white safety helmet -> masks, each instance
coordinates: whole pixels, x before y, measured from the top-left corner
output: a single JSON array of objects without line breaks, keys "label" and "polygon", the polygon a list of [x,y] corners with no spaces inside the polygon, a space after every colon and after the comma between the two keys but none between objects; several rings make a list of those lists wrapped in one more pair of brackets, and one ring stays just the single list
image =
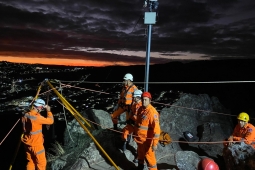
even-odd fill
[{"label": "white safety helmet", "polygon": [[36,99],[34,103],[34,106],[38,107],[41,106],[45,106],[45,101],[41,99]]},{"label": "white safety helmet", "polygon": [[137,89],[137,90],[134,91],[133,97],[141,97],[141,96],[143,92],[142,91]]},{"label": "white safety helmet", "polygon": [[133,81],[133,78],[132,74],[128,73],[126,74],[125,75],[123,79],[125,80],[128,80]]}]

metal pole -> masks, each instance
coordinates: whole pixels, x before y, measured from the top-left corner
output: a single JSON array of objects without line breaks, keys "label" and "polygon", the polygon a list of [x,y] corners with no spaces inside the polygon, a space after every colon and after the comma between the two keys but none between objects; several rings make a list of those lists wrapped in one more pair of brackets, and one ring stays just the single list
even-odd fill
[{"label": "metal pole", "polygon": [[147,41],[146,56],[146,63],[145,76],[146,74],[145,79],[145,84],[144,91],[147,91],[148,93],[148,86],[149,78],[149,74],[150,58],[150,52],[151,40],[151,36],[152,24],[149,24],[148,27],[147,38],[148,36]]}]

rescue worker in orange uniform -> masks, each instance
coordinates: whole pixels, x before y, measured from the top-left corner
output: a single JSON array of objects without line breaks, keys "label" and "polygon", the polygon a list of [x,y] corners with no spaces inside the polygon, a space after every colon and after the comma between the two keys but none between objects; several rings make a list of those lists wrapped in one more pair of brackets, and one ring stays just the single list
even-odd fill
[{"label": "rescue worker in orange uniform", "polygon": [[133,83],[133,78],[132,74],[128,73],[124,75],[123,86],[122,90],[120,94],[120,99],[119,97],[118,103],[114,108],[114,112],[111,114],[112,122],[113,120],[114,130],[118,130],[117,126],[118,122],[118,116],[123,113],[126,112],[126,120],[127,120],[129,112],[131,108],[132,99],[134,91],[138,89],[137,88]]},{"label": "rescue worker in orange uniform", "polygon": [[[42,132],[42,125],[45,124],[52,124],[54,123],[54,119],[51,110],[50,106],[46,105],[45,106],[45,101],[41,99],[36,99],[32,106],[34,106],[32,110],[27,113],[26,112],[22,118],[23,127],[24,131],[23,137],[21,139],[25,146],[26,156],[28,161],[26,169],[29,170],[46,170],[46,165],[47,163],[45,153],[44,144],[43,146],[44,140]],[[47,118],[44,117],[39,113],[45,108],[47,112]]]},{"label": "rescue worker in orange uniform", "polygon": [[[232,135],[228,138],[228,146],[230,146],[236,142],[233,141],[243,141],[247,144],[249,144],[253,146],[254,149],[255,147],[255,128],[252,124],[248,123],[249,119],[249,115],[247,113],[243,112],[242,112],[238,115],[237,120],[238,118],[238,123],[235,128]],[[225,145],[226,146],[227,146],[226,142]]]},{"label": "rescue worker in orange uniform", "polygon": [[142,91],[140,90],[135,90],[133,96],[133,101],[131,107],[131,111],[130,109],[129,115],[126,122],[127,124],[123,129],[122,137],[123,143],[121,150],[124,151],[126,150],[126,145],[129,144],[131,137],[132,132],[133,134],[134,129],[135,121],[136,123],[138,109],[142,106],[141,95],[142,95]]},{"label": "rescue worker in orange uniform", "polygon": [[137,120],[135,125],[134,136],[134,140],[136,141],[138,148],[137,146],[138,156],[138,165],[137,170],[143,170],[144,166],[144,161],[148,162],[147,163],[147,166],[149,170],[157,170],[157,164],[156,159],[155,152],[157,149],[157,145],[159,141],[160,131],[159,118],[159,114],[155,108],[150,104],[152,98],[150,93],[145,91],[142,95],[142,107],[139,108],[137,115]]}]

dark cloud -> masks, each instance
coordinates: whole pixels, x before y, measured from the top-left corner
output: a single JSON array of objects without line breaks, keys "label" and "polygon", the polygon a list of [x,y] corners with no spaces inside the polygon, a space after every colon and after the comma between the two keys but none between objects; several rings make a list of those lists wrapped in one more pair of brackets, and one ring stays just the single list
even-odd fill
[{"label": "dark cloud", "polygon": [[[136,56],[118,56],[116,59],[116,54],[109,53],[105,54],[94,53],[98,47],[104,51],[109,50],[114,50],[145,51],[147,38],[146,33],[147,26],[143,24],[143,17],[144,13],[147,9],[143,7],[143,0],[135,0],[131,1],[121,0],[79,0],[73,1],[69,0],[61,1],[23,0],[0,0],[0,51],[31,52],[54,54],[60,54],[60,56],[80,56],[77,58],[112,61],[117,60],[140,62],[143,58]],[[188,53],[193,54],[197,53],[200,58],[204,58],[219,59],[245,57],[249,58],[254,57],[255,51],[253,47],[255,42],[255,1],[250,0],[160,0],[158,12],[159,16],[157,24],[153,26],[152,33],[151,52],[158,52],[164,58],[158,57],[154,57],[156,62],[162,62],[171,60],[173,56],[178,57],[187,57]],[[70,47],[91,47],[90,51],[72,51]]]}]

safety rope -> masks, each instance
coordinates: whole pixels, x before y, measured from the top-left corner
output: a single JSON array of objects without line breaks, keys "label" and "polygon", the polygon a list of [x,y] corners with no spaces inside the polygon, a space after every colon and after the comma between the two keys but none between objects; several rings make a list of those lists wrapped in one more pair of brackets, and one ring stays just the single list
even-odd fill
[{"label": "safety rope", "polygon": [[[213,112],[204,110],[196,109],[180,106],[171,105],[157,102],[153,102],[156,103],[169,106],[184,108],[194,110],[200,111],[213,113],[226,115],[230,116],[234,116],[235,115],[226,114],[217,112]],[[227,142],[225,141],[204,142],[196,142],[178,141],[170,141],[173,143],[185,143],[202,144],[217,144]],[[102,93],[109,94],[111,93],[108,93],[100,91],[84,88],[73,86],[68,84],[64,84],[60,83],[60,89],[62,89],[64,87],[71,87],[90,91]],[[94,122],[85,118],[88,121],[94,124],[102,127],[103,128],[120,133],[124,133],[110,128],[106,128],[101,125]],[[2,144],[2,143],[9,134],[19,121],[20,119],[15,123],[15,124],[10,131],[2,141],[0,144]],[[253,141],[255,140],[244,140],[242,141],[234,141],[237,142]],[[49,90],[45,92],[40,94],[39,93],[36,95],[41,95],[47,92],[52,91],[50,90]],[[63,107],[65,107],[62,103],[58,101]],[[139,136],[131,135],[134,137],[138,137]],[[154,139],[152,138],[146,138],[149,139]],[[73,139],[72,141],[74,142]],[[254,119],[253,117],[252,119]],[[65,119],[66,121],[66,118]],[[71,136],[70,137],[71,139]]]},{"label": "safety rope", "polygon": [[[49,92],[47,94],[46,106],[48,106],[49,100]],[[50,129],[50,125],[46,125],[46,129],[49,130]],[[48,89],[49,90],[49,86]],[[53,126],[54,126],[54,125],[53,124]]]},{"label": "safety rope", "polygon": [[[187,109],[192,110],[203,112],[207,112],[210,113],[223,115],[230,116],[235,116],[236,118],[236,115],[229,114],[217,112],[210,111],[198,109],[191,108],[187,107],[174,105],[168,104],[157,102],[151,101],[152,103],[159,104],[163,105],[168,106],[174,107]],[[250,118],[253,119],[255,118]]]},{"label": "safety rope", "polygon": [[[206,82],[148,82],[150,84],[221,84],[238,83],[255,83],[255,81],[208,81]],[[95,83],[96,85],[96,83],[105,84],[115,84],[124,83],[122,82],[98,82],[86,81],[81,82],[83,83],[93,83],[91,84]],[[74,82],[79,82],[81,81],[67,81],[61,80],[61,82],[71,82],[76,83]],[[147,83],[145,82],[132,82],[135,84],[142,84]]]},{"label": "safety rope", "polygon": [[[0,145],[1,145],[11,132],[20,120],[19,118],[17,121],[10,130],[1,142]],[[33,99],[29,105],[30,105],[35,101],[36,97],[34,98]],[[38,90],[36,94],[36,96],[38,96],[40,91]],[[43,82],[39,83],[42,85]]]},{"label": "safety rope", "polygon": [[[67,122],[65,110],[64,104],[63,106],[63,111],[65,120],[66,126],[67,127],[68,127]],[[68,133],[69,136],[72,142],[75,143],[73,139],[72,138],[72,137],[68,128],[67,129]],[[60,81],[59,83],[60,88],[61,96],[62,94],[62,86]],[[57,101],[59,102],[58,99]]]},{"label": "safety rope", "polygon": [[[205,110],[191,108],[187,107],[174,105],[162,103],[153,101],[150,102],[154,103],[159,104],[167,106],[182,108],[192,110],[203,112],[206,112],[216,114],[230,116],[234,116],[234,117],[237,115],[233,115],[224,113],[216,112]],[[101,93],[113,95],[117,95],[115,94],[113,94],[105,92],[95,90],[86,88],[79,87],[65,84],[62,83],[62,85],[66,86],[67,87],[79,89],[84,90],[96,92]],[[251,119],[255,119],[255,118],[249,118]]]},{"label": "safety rope", "polygon": [[[228,141],[221,141],[205,142],[196,142],[180,141],[171,141],[171,143],[180,143],[195,144],[221,144],[226,142]],[[115,132],[122,134],[123,132],[117,130],[111,129],[113,128],[108,128],[97,123],[90,120],[86,118],[85,118],[87,121],[98,126],[102,127],[102,129],[105,129]],[[239,143],[244,142],[255,142],[255,140],[243,140],[241,141],[232,141],[235,142]],[[58,100],[59,104],[63,105],[64,108],[65,106],[59,101]],[[163,142],[169,142],[166,140],[160,140]],[[140,136],[134,135],[131,136],[134,137],[138,137]],[[148,139],[155,139],[153,138],[145,138]]]},{"label": "safety rope", "polygon": [[20,120],[19,118],[17,121],[10,130],[7,134],[3,139],[0,144],[1,145],[11,132]]}]

